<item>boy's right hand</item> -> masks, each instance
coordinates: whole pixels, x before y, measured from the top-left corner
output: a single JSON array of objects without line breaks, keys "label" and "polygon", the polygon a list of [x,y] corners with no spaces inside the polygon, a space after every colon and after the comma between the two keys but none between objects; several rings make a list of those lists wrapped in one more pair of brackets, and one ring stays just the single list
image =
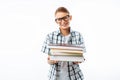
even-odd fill
[{"label": "boy's right hand", "polygon": [[49,55],[48,57],[47,61],[48,59],[48,64],[55,64],[59,62],[55,60],[50,60],[50,59]]}]

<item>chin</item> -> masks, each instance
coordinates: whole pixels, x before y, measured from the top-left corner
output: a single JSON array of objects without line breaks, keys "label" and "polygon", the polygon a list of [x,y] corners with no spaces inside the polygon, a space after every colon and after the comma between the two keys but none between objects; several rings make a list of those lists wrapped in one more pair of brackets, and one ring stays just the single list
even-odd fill
[{"label": "chin", "polygon": [[70,28],[68,27],[66,27],[62,26],[61,29],[65,29],[63,30],[68,29]]}]

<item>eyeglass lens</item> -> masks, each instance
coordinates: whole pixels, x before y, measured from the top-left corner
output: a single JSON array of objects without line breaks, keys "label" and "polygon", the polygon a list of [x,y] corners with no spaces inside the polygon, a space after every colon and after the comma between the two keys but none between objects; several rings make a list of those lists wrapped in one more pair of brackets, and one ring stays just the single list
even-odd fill
[{"label": "eyeglass lens", "polygon": [[68,21],[69,15],[67,15],[61,18],[56,18],[55,21],[57,22],[61,22],[62,20],[66,21],[67,19]]}]

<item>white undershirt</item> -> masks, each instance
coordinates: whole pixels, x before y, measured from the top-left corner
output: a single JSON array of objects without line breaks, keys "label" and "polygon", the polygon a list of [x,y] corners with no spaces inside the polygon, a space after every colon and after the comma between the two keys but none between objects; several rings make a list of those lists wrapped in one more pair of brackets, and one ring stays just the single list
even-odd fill
[{"label": "white undershirt", "polygon": [[[68,65],[66,61],[61,61],[60,71],[59,74],[59,78],[56,80],[69,80],[68,73],[68,66],[66,65]],[[64,41],[65,39],[64,43],[67,44],[69,40],[70,36],[71,35],[68,35],[63,38],[65,38]]]}]

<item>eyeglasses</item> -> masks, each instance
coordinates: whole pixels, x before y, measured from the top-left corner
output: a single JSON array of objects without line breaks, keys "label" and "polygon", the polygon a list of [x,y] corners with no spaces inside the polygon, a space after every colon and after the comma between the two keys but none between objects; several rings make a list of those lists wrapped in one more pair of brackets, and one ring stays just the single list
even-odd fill
[{"label": "eyeglasses", "polygon": [[61,22],[62,20],[67,21],[68,21],[70,16],[68,15],[65,16],[61,18],[56,18],[55,21],[57,22]]}]

